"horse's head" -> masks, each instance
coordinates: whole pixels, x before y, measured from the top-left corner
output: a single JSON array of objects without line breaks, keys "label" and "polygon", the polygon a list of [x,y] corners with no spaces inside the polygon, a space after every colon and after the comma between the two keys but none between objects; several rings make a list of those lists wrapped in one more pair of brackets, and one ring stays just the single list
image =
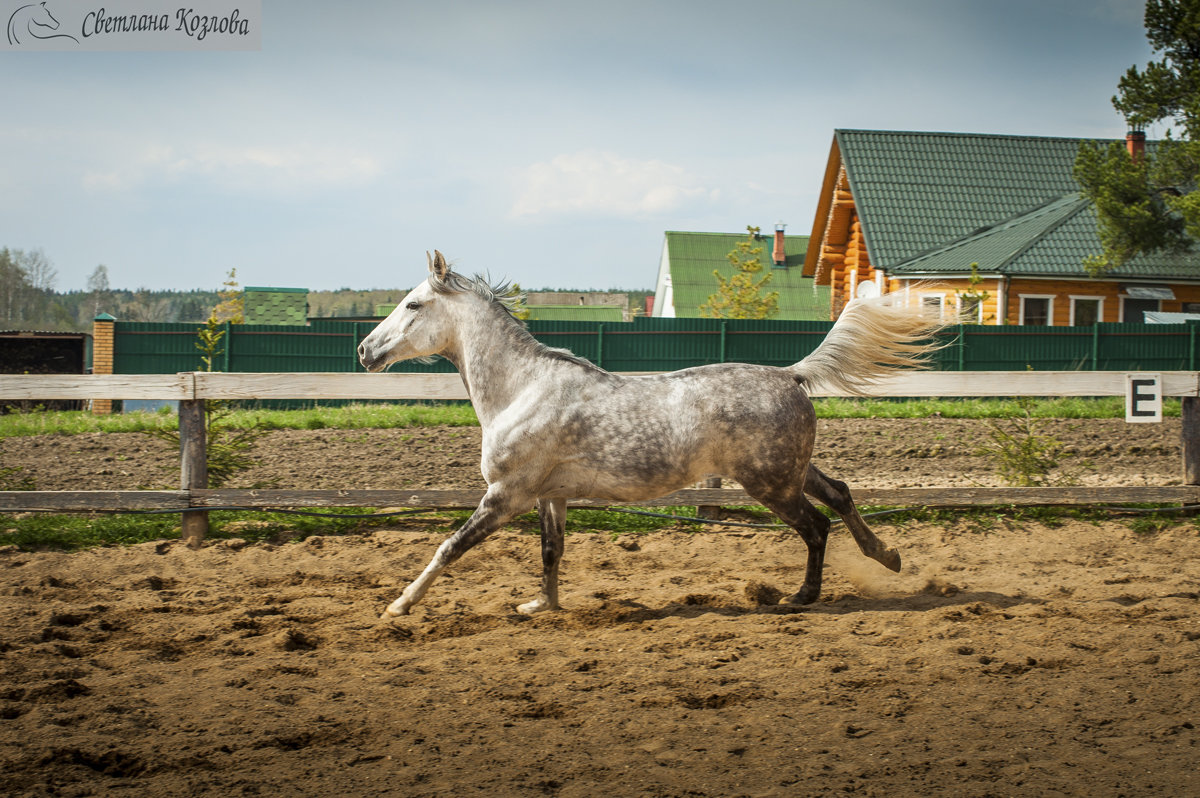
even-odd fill
[{"label": "horse's head", "polygon": [[[59,20],[54,18],[54,14],[50,13],[49,9],[43,1],[41,5],[35,5],[23,6],[29,9],[28,15],[30,25],[35,25],[52,30],[59,30]],[[31,34],[38,35],[35,30],[30,29]]]},{"label": "horse's head", "polygon": [[33,6],[33,13],[31,17],[31,23],[55,30],[59,29],[59,22],[46,7],[46,3],[42,2],[37,6]]},{"label": "horse's head", "polygon": [[456,295],[437,290],[437,286],[445,285],[452,274],[443,254],[435,250],[434,257],[428,258],[430,277],[407,295],[400,303],[358,346],[359,361],[368,371],[378,372],[399,361],[432,356],[443,352],[452,342],[455,327],[452,315]]}]

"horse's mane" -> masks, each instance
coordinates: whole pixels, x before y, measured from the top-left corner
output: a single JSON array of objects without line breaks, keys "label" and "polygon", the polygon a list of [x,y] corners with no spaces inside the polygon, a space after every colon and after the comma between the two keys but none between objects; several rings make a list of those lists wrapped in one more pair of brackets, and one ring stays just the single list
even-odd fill
[{"label": "horse's mane", "polygon": [[509,282],[491,283],[488,277],[478,274],[470,278],[448,269],[444,277],[439,278],[436,273],[430,274],[428,281],[433,290],[440,294],[471,293],[503,311],[515,324],[514,328],[519,331],[518,337],[527,341],[540,349],[543,354],[553,359],[567,361],[604,373],[603,369],[565,349],[548,347],[535,339],[528,331],[523,321],[516,317],[515,312],[526,295]]},{"label": "horse's mane", "polygon": [[478,274],[471,278],[452,271],[447,271],[444,278],[440,278],[435,274],[430,274],[429,283],[435,292],[441,294],[464,293],[473,293],[487,302],[496,304],[510,316],[516,320],[515,312],[525,295],[509,282],[491,284],[488,278]]}]

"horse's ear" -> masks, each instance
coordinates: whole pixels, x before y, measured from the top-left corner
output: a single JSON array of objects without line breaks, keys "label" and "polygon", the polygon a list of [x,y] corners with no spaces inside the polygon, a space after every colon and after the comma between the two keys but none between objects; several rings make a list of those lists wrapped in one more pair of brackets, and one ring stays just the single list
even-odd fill
[{"label": "horse's ear", "polygon": [[434,250],[434,257],[430,259],[427,251],[427,259],[429,259],[429,269],[439,281],[444,281],[450,271],[450,269],[442,253],[438,250]]}]

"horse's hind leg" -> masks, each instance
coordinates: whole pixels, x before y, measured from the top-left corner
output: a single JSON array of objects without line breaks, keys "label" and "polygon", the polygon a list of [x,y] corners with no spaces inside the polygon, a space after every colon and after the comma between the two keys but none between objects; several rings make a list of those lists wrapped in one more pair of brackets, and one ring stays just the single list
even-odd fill
[{"label": "horse's hind leg", "polygon": [[810,462],[805,482],[805,492],[835,511],[846,524],[863,554],[879,562],[891,570],[897,572],[901,571],[901,557],[895,549],[889,548],[872,532],[856,508],[847,485],[824,474]]},{"label": "horse's hind leg", "polygon": [[808,554],[804,581],[799,591],[783,603],[792,604],[809,604],[817,599],[821,590],[823,565],[830,524],[829,519],[822,513],[797,489],[794,495],[782,496],[758,493],[743,483],[748,492],[799,533],[807,546]]},{"label": "horse's hind leg", "polygon": [[558,579],[559,565],[563,553],[566,505],[566,499],[538,499],[538,510],[541,529],[541,545],[543,564],[542,590],[537,598],[517,607],[518,612],[528,615],[543,611],[559,609],[558,594]]}]

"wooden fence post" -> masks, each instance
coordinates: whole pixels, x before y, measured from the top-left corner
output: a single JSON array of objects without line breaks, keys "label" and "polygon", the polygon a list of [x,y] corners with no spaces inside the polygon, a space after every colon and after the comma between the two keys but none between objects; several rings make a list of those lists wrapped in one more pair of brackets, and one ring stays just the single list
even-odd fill
[{"label": "wooden fence post", "polygon": [[[721,507],[717,505],[699,505],[697,508],[697,517],[703,519],[719,519],[721,515]],[[707,489],[718,489],[722,487],[722,477],[707,477],[702,486]]]},{"label": "wooden fence post", "polygon": [[[208,488],[206,440],[207,436],[204,398],[179,401],[179,429],[181,472],[181,490],[188,492]],[[181,529],[181,538],[190,547],[195,548],[201,544],[208,531],[208,511],[191,511],[182,514]]]},{"label": "wooden fence post", "polygon": [[1181,441],[1182,445],[1183,469],[1183,482],[1187,485],[1200,485],[1200,397],[1184,396],[1181,403],[1182,409]]}]

